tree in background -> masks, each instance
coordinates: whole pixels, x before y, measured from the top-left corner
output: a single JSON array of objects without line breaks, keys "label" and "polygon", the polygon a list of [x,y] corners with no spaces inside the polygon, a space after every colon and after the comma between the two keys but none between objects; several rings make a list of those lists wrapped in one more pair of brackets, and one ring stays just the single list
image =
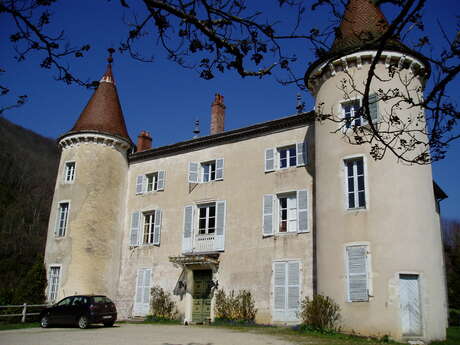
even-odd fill
[{"label": "tree in background", "polygon": [[449,308],[458,310],[460,315],[460,220],[443,220],[442,225],[443,236],[444,242],[445,258],[448,293]]},{"label": "tree in background", "polygon": [[[118,47],[119,51],[143,62],[153,61],[153,52],[160,49],[166,52],[169,59],[183,67],[197,70],[201,78],[212,79],[218,73],[232,72],[244,77],[265,77],[273,73],[282,73],[282,84],[296,84],[301,91],[306,91],[305,76],[308,58],[312,62],[320,58],[330,62],[334,59],[330,47],[343,14],[346,0],[273,0],[280,10],[274,15],[265,13],[255,1],[232,0],[108,0],[107,6],[118,6],[128,32]],[[368,120],[370,131],[355,130],[350,133],[352,144],[367,144],[373,159],[381,159],[389,152],[405,163],[427,164],[445,157],[448,145],[460,137],[458,122],[460,115],[457,105],[449,96],[450,86],[460,71],[460,35],[450,35],[439,23],[442,40],[432,43],[426,33],[421,14],[426,5],[427,0],[361,0],[391,6],[398,11],[390,23],[382,22],[380,33],[362,32],[356,34],[362,45],[377,50],[369,71],[366,87],[362,93],[363,105],[358,115]],[[41,68],[53,70],[56,79],[89,87],[97,87],[97,82],[85,81],[71,72],[70,66],[73,60],[87,56],[90,49],[88,42],[77,45],[69,43],[61,29],[52,26],[52,6],[59,0],[0,0],[0,16],[7,16],[15,20],[9,39],[16,50],[16,61],[23,61],[31,54],[42,56]],[[373,69],[387,46],[403,40],[411,53],[431,64],[431,78],[427,85],[424,98],[413,97],[420,89],[412,93],[397,89],[380,91],[379,102],[395,101],[398,106],[424,110],[426,115],[407,120],[392,112],[384,120],[384,124],[375,127],[371,122],[369,93],[372,80],[382,78]],[[336,19],[334,24],[324,27],[312,27],[310,17],[319,15]],[[0,109],[0,113],[11,107],[19,106],[27,100],[24,94],[13,104]],[[429,72],[415,71],[414,78],[429,78]],[[399,66],[389,65],[389,70],[397,79]],[[309,49],[315,51],[315,56],[298,56],[299,50],[305,54]],[[331,113],[318,114],[319,119],[332,119]],[[0,85],[0,92],[4,95],[10,91],[6,85]]]}]

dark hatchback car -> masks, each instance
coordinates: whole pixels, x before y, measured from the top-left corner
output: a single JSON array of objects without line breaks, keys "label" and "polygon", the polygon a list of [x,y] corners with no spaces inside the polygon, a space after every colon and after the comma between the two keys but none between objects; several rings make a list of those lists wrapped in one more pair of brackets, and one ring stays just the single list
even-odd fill
[{"label": "dark hatchback car", "polygon": [[81,328],[87,328],[89,324],[102,323],[108,327],[113,326],[117,318],[117,312],[115,304],[108,298],[102,295],[77,295],[73,296],[67,297],[57,303],[43,310],[40,315],[40,321],[41,327],[45,328],[53,324],[66,325],[76,325]]}]

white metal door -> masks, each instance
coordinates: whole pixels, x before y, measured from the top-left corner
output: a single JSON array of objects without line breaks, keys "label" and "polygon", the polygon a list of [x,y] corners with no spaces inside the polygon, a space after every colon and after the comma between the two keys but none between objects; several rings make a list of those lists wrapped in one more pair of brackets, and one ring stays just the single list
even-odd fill
[{"label": "white metal door", "polygon": [[420,298],[419,275],[400,274],[400,307],[402,330],[403,335],[421,335],[422,331],[422,318],[421,311]]},{"label": "white metal door", "polygon": [[133,316],[144,316],[148,314],[150,310],[150,300],[151,278],[151,269],[139,269],[138,272],[136,282],[136,289],[135,300],[133,310]]}]

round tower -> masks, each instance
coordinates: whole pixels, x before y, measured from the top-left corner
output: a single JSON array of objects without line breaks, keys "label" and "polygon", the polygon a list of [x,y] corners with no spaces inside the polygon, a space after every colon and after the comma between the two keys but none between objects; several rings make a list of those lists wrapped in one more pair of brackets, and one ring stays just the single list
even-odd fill
[{"label": "round tower", "polygon": [[[371,0],[350,0],[330,52],[310,66],[304,79],[315,98],[315,111],[329,119],[316,123],[315,134],[316,241],[317,267],[317,293],[331,297],[340,305],[343,330],[365,335],[382,336],[387,335],[394,339],[405,341],[415,339],[426,341],[445,338],[445,329],[447,325],[447,312],[443,257],[439,215],[436,210],[431,169],[430,165],[410,165],[399,162],[395,156],[388,152],[383,159],[375,161],[370,155],[371,144],[354,145],[353,129],[359,127],[365,130],[369,128],[369,120],[359,115],[364,103],[362,99],[370,67],[376,55],[380,38],[388,28],[388,23],[379,8]],[[376,66],[369,93],[369,117],[375,126],[388,126],[388,118],[396,111],[402,121],[423,119],[423,110],[416,108],[394,107],[398,98],[383,99],[381,94],[396,89],[412,97],[421,97],[425,78],[429,72],[429,65],[419,54],[412,51],[397,40],[389,39]]]},{"label": "round tower", "polygon": [[123,222],[128,164],[127,159],[127,152],[133,145],[128,135],[111,68],[112,59],[109,57],[109,64],[97,88],[72,129],[58,139],[61,155],[48,233],[45,261],[49,276],[48,291],[48,300],[55,300],[72,294],[104,294],[114,298],[116,294],[116,288],[118,283]]}]

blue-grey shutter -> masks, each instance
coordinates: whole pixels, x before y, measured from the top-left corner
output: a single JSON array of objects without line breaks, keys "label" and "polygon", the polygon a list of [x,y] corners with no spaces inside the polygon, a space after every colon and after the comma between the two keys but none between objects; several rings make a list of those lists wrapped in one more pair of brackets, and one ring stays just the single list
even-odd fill
[{"label": "blue-grey shutter", "polygon": [[222,158],[216,160],[216,166],[215,179],[218,180],[223,180],[224,176],[224,159]]},{"label": "blue-grey shutter", "polygon": [[273,195],[264,195],[263,200],[263,236],[268,236],[273,235],[274,231],[273,222],[274,215],[273,208]]},{"label": "blue-grey shutter", "polygon": [[379,119],[378,108],[378,98],[376,94],[374,93],[372,94],[370,94],[368,98],[369,102],[369,111],[372,122],[373,123],[377,123]]},{"label": "blue-grey shutter", "polygon": [[226,202],[224,201],[217,201],[216,204],[216,230],[214,242],[214,249],[219,251],[223,251],[225,246],[225,228],[226,206]]},{"label": "blue-grey shutter", "polygon": [[139,245],[139,239],[140,221],[140,217],[141,213],[139,212],[134,212],[132,213],[131,224],[130,244],[130,246],[135,246]]},{"label": "blue-grey shutter", "polygon": [[309,232],[308,225],[308,194],[306,190],[301,190],[297,191],[297,222],[298,232],[300,233],[305,232]]},{"label": "blue-grey shutter", "polygon": [[287,266],[287,306],[286,321],[298,321],[298,316],[300,297],[300,262],[296,261],[288,261]]},{"label": "blue-grey shutter", "polygon": [[275,170],[275,151],[273,148],[269,148],[265,150],[265,172],[267,172]]},{"label": "blue-grey shutter", "polygon": [[297,166],[302,166],[306,165],[307,161],[306,142],[301,142],[296,144],[297,163]]},{"label": "blue-grey shutter", "polygon": [[183,253],[187,253],[192,251],[193,237],[193,215],[194,207],[193,205],[189,205],[184,208],[184,228],[183,232],[182,251]]},{"label": "blue-grey shutter", "polygon": [[368,301],[368,286],[367,265],[366,261],[367,257],[367,246],[347,246],[348,268],[348,283],[349,301]]},{"label": "blue-grey shutter", "polygon": [[272,315],[273,321],[284,321],[286,317],[286,270],[287,266],[286,262],[274,262],[273,265],[273,310]]},{"label": "blue-grey shutter", "polygon": [[156,245],[160,245],[161,227],[162,216],[162,212],[159,208],[158,210],[155,210],[154,229],[154,233],[153,244]]},{"label": "blue-grey shutter", "polygon": [[136,194],[142,194],[144,190],[144,175],[138,175],[136,179]]},{"label": "blue-grey shutter", "polygon": [[165,171],[158,171],[157,178],[158,176],[157,186],[157,190],[164,190],[165,186]]},{"label": "blue-grey shutter", "polygon": [[189,162],[189,169],[188,182],[191,183],[197,183],[199,182],[198,169],[198,163],[194,162]]}]

